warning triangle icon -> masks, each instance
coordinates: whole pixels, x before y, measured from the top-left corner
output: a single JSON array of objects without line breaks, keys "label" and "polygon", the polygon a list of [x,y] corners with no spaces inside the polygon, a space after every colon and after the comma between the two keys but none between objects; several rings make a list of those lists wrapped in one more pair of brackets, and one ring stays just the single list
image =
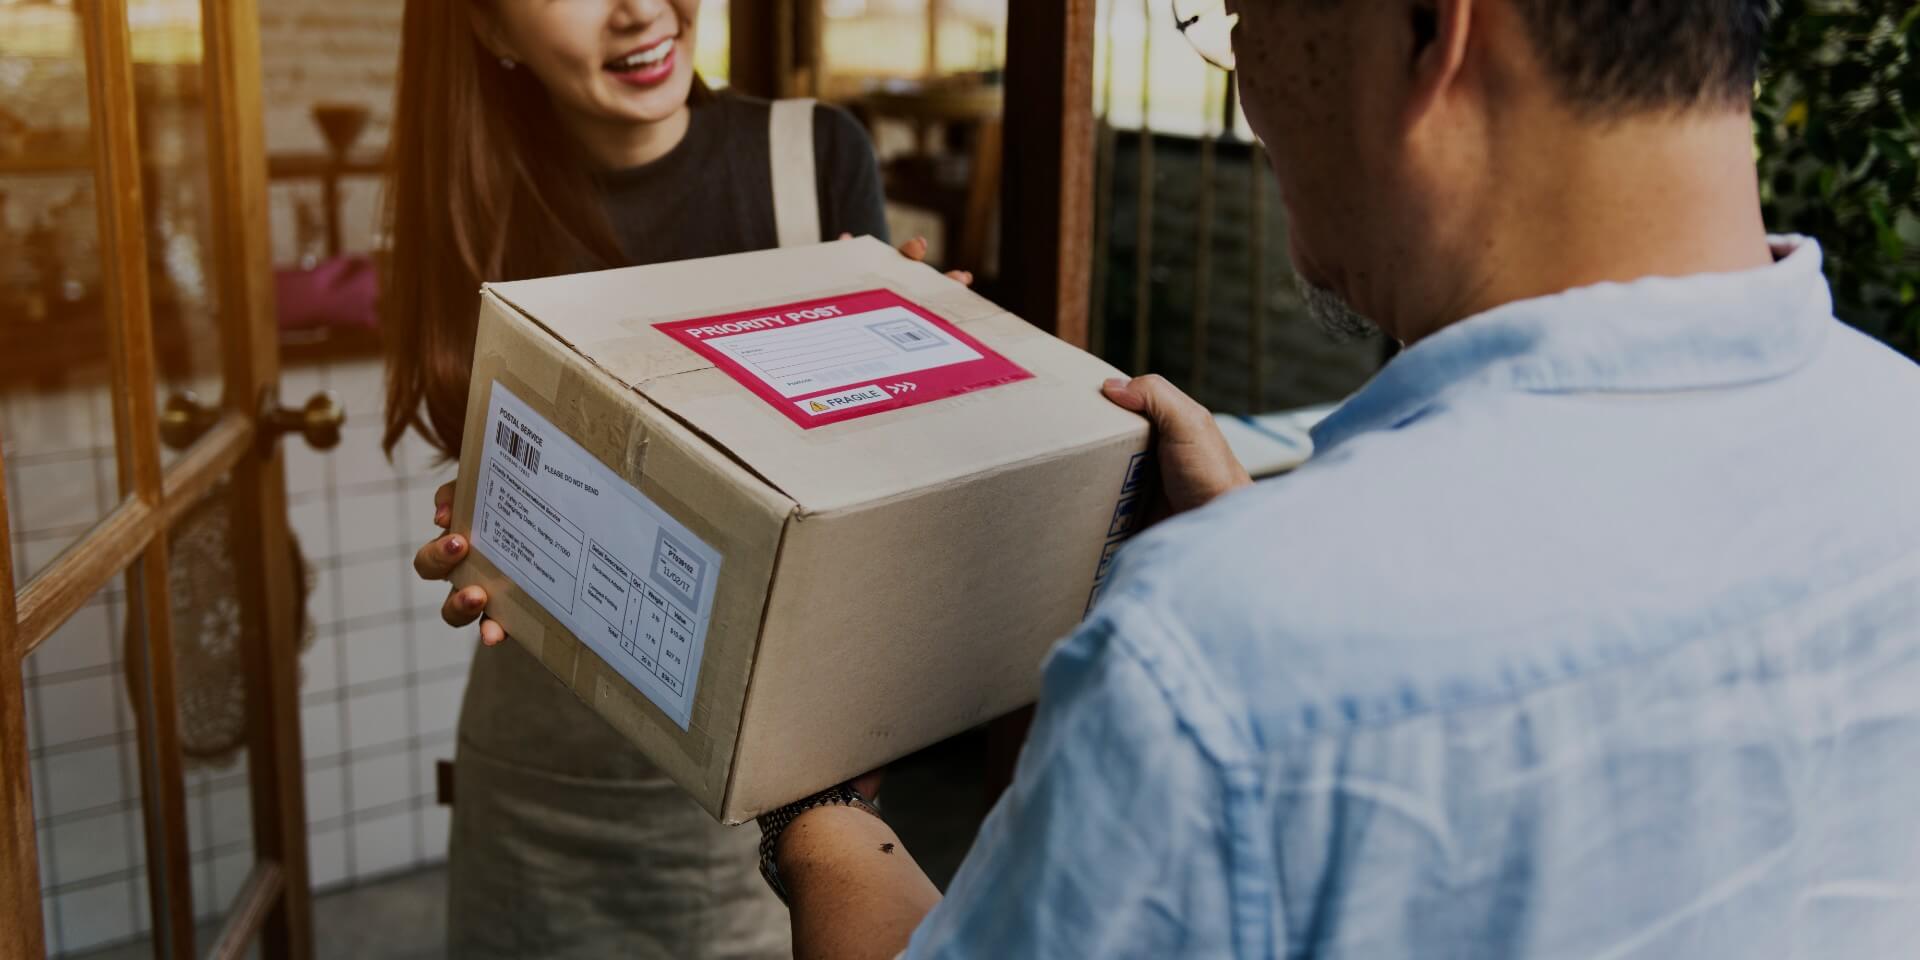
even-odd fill
[{"label": "warning triangle icon", "polygon": [[828,408],[817,401],[812,401],[810,404],[811,410],[816,413],[827,412]]}]

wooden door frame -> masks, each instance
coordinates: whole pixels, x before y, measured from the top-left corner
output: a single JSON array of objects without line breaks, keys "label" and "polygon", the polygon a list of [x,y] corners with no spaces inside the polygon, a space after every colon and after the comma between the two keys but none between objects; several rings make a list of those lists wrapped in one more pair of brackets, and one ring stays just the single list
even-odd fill
[{"label": "wooden door frame", "polygon": [[[163,501],[144,204],[130,33],[125,0],[106,0],[78,7],[85,47],[104,293],[102,308],[107,320],[115,447],[121,498],[155,510],[135,562],[125,570],[125,592],[141,624],[124,664],[133,696],[153,943],[177,957],[192,954],[194,933],[189,839],[178,732],[167,549],[168,526],[156,516]],[[66,555],[84,563],[89,555],[84,542]],[[76,582],[76,599],[84,601],[94,585]],[[110,576],[109,570],[96,567],[88,572]]]},{"label": "wooden door frame", "polygon": [[729,87],[749,95],[769,99],[819,96],[822,86],[821,72],[824,18],[821,0],[732,0],[729,7]]},{"label": "wooden door frame", "polygon": [[242,645],[247,685],[248,752],[255,862],[210,956],[238,957],[257,934],[270,955],[305,959],[313,951],[298,691],[298,639],[285,635],[299,605],[289,553],[283,460],[273,431],[261,421],[267,411],[278,408],[278,343],[273,296],[262,77],[257,0],[202,0],[210,150],[223,325],[224,419],[251,426],[242,439],[252,450],[236,462],[231,485],[234,517],[256,518],[262,527],[253,535],[236,523],[233,544],[243,606],[243,636],[270,638],[275,642]]},{"label": "wooden door frame", "polygon": [[194,956],[195,923],[175,684],[167,553],[168,531],[185,511],[230,476],[241,603],[256,863],[210,955],[237,957],[256,936],[269,956],[304,958],[312,953],[294,638],[284,635],[293,617],[282,469],[271,429],[262,430],[264,408],[276,401],[277,351],[271,294],[257,9],[253,0],[205,0],[201,3],[215,240],[213,264],[218,277],[225,398],[212,429],[169,468],[161,467],[140,158],[127,0],[84,0],[75,7],[84,41],[121,503],[76,544],[15,592],[9,532],[0,524],[0,798],[11,812],[0,832],[0,956],[33,956],[46,952],[24,711],[23,662],[90,598],[124,571],[127,594],[138,602],[144,640],[127,662],[134,693],[155,955]]},{"label": "wooden door frame", "polygon": [[[0,827],[0,956],[35,957],[45,953],[34,805],[29,777],[30,757],[27,739],[22,661],[10,643],[0,642],[0,810],[5,811]],[[6,484],[0,480],[0,641],[10,640],[18,631],[10,537],[5,518],[9,517]],[[0,477],[4,476],[4,450],[0,450]],[[20,869],[8,870],[7,864],[16,864]]]},{"label": "wooden door frame", "polygon": [[1093,77],[1096,0],[1052,0],[1042,3],[1009,2],[1005,92],[1000,264],[1003,305],[1030,322],[1079,347],[1087,347],[1092,267],[1095,139]]}]

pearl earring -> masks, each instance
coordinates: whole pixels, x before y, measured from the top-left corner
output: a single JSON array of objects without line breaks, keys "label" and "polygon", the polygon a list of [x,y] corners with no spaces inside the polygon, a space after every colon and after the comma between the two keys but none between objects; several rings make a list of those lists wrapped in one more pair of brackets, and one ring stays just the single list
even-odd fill
[{"label": "pearl earring", "polygon": [[504,56],[499,58],[500,65],[503,69],[510,70],[516,69],[517,65],[516,61],[509,57]]}]

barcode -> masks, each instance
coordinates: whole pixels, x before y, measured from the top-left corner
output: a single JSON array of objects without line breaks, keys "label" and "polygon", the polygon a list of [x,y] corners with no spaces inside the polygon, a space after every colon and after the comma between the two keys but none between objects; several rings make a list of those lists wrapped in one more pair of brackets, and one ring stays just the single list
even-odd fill
[{"label": "barcode", "polygon": [[902,329],[894,331],[892,335],[896,341],[904,343],[915,343],[922,342],[929,339],[919,332],[911,329]]},{"label": "barcode", "polygon": [[496,423],[496,441],[506,452],[509,456],[516,460],[531,473],[537,474],[540,466],[540,450],[518,433],[514,431],[504,422]]}]

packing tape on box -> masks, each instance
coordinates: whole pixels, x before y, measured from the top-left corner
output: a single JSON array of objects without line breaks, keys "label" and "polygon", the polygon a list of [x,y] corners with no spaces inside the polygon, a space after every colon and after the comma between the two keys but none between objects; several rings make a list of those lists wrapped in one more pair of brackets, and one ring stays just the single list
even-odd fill
[{"label": "packing tape on box", "polygon": [[[653,440],[640,408],[628,407],[633,415],[616,420],[605,416],[604,411],[621,407],[607,401],[608,395],[629,389],[599,368],[568,367],[562,371],[552,399],[555,425],[601,461],[639,488],[645,477],[646,456]],[[645,699],[627,687],[625,680],[584,643],[569,644],[574,653],[571,662],[546,661],[582,698],[622,716],[625,723],[662,729],[687,758],[704,770],[715,748],[705,724],[705,702],[696,686],[693,698],[694,718],[685,732],[654,714],[654,705],[638,706]],[[645,494],[672,515],[692,527],[718,528],[711,520],[691,510],[688,505],[656,486],[648,486]]]},{"label": "packing tape on box", "polygon": [[[707,769],[717,747],[706,726],[707,707],[696,686],[693,699],[693,722],[684,731],[636,692],[587,644],[569,635],[558,619],[536,603],[519,601],[503,590],[495,589],[502,615],[516,625],[511,636],[565,682],[576,695],[619,717],[629,736],[640,730],[659,730],[696,768]],[[554,424],[600,461],[637,485],[645,475],[646,457],[653,438],[639,410],[619,420],[589,414],[596,407],[589,399],[627,390],[616,378],[596,368],[540,364],[553,374],[543,389],[509,369],[505,356],[490,353],[476,364],[474,376],[500,383],[519,396],[538,399],[546,407]],[[690,511],[685,504],[655,488],[649,494],[677,517],[696,526],[714,527],[710,520]],[[488,561],[489,578],[504,586],[510,582]],[[617,405],[601,403],[599,409],[619,409]],[[553,637],[567,637],[568,643],[552,642]]]},{"label": "packing tape on box", "polygon": [[619,326],[631,332],[627,335],[580,346],[582,351],[592,350],[592,356],[599,358],[605,368],[627,371],[627,377],[613,377],[615,381],[632,388],[653,380],[712,367],[712,362],[682,347],[665,334],[652,329],[654,322],[666,322],[666,317],[638,317],[620,322]]},{"label": "packing tape on box", "polygon": [[637,481],[643,474],[650,437],[643,420],[637,415],[621,421],[590,415],[595,406],[589,399],[595,394],[603,395],[620,389],[611,376],[601,371],[566,367],[562,372],[551,400],[556,425],[601,462],[630,480]]}]

